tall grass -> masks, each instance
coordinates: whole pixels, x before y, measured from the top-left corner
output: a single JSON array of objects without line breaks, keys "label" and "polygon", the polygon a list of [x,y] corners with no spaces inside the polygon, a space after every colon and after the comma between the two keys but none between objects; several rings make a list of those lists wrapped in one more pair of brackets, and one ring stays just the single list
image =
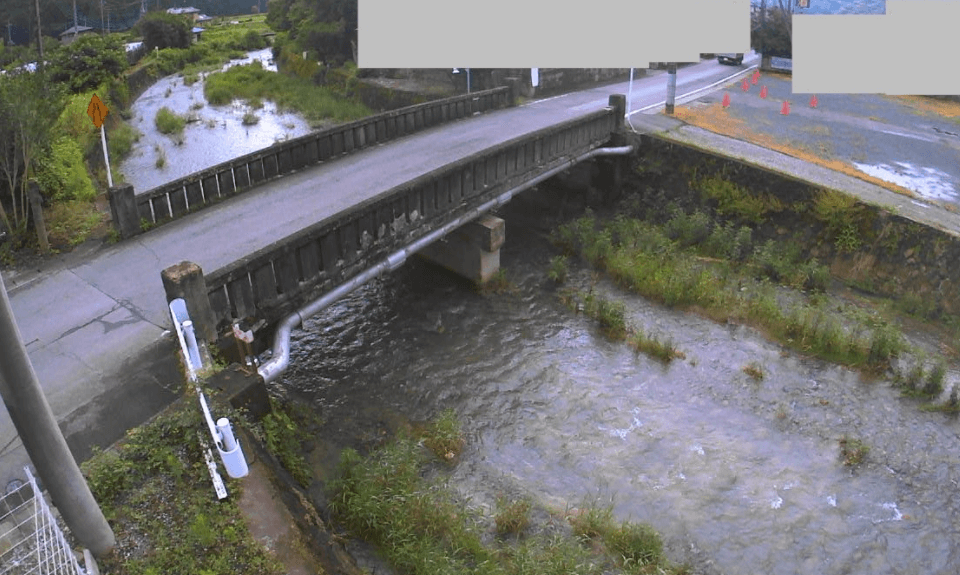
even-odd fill
[{"label": "tall grass", "polygon": [[186,124],[185,118],[176,114],[171,110],[164,106],[157,111],[155,118],[155,127],[162,133],[168,135],[182,133]]},{"label": "tall grass", "polygon": [[[874,320],[843,321],[835,313],[812,303],[788,304],[779,302],[773,282],[798,289],[822,292],[829,286],[830,277],[826,268],[813,259],[804,260],[795,244],[783,246],[771,241],[751,247],[749,228],[713,225],[701,215],[676,212],[662,227],[646,221],[620,216],[602,225],[591,212],[560,226],[553,234],[554,241],[566,251],[578,254],[598,269],[605,271],[622,287],[670,307],[699,310],[717,320],[745,321],[759,327],[775,339],[800,351],[843,364],[874,370],[886,369],[892,359],[905,349],[904,337],[895,326]],[[596,315],[612,316],[607,310],[597,307]]]},{"label": "tall grass", "polygon": [[[652,572],[671,574],[680,572],[663,555],[659,536],[648,526],[628,523],[614,524],[611,515],[604,514],[605,522],[598,523],[599,545],[584,545],[575,535],[579,534],[576,518],[570,518],[573,534],[561,528],[537,529],[529,521],[531,505],[529,501],[499,499],[496,514],[492,519],[468,507],[443,485],[443,477],[427,481],[424,471],[433,458],[425,445],[435,440],[438,429],[451,427],[450,421],[429,426],[421,435],[403,432],[391,442],[364,457],[350,448],[341,453],[339,475],[330,485],[330,507],[335,519],[356,535],[377,546],[383,556],[397,571],[411,575],[600,575],[616,567],[639,574],[638,565]],[[484,533],[489,530],[502,534],[535,531],[524,539],[485,541]]]},{"label": "tall grass", "polygon": [[233,99],[250,100],[257,99],[275,101],[280,109],[298,112],[313,124],[326,119],[341,122],[354,120],[370,115],[371,111],[361,103],[341,96],[335,91],[322,86],[316,86],[311,81],[266,71],[258,61],[248,65],[234,66],[223,72],[214,73],[207,77],[204,87],[204,93],[208,102],[213,105],[222,105],[230,103]]}]

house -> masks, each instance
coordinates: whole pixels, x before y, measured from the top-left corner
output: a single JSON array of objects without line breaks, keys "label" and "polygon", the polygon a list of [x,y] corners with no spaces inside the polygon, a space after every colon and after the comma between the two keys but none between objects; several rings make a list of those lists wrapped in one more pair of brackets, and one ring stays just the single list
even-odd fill
[{"label": "house", "polygon": [[75,38],[83,35],[95,33],[93,27],[81,26],[77,26],[73,26],[59,34],[59,38],[62,44],[67,45],[73,42]]},{"label": "house", "polygon": [[186,16],[192,23],[196,23],[200,15],[199,9],[191,7],[185,7],[183,8],[170,8],[166,11],[171,14],[180,15]]},{"label": "house", "polygon": [[193,27],[191,31],[193,35],[193,42],[197,42],[201,39],[201,35],[204,30],[204,28],[197,27]]}]

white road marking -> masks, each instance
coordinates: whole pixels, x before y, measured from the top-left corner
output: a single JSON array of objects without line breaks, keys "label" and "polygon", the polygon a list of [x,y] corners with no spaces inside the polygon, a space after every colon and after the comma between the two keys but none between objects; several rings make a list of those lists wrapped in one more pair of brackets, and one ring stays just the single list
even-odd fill
[{"label": "white road marking", "polygon": [[[685,103],[700,96],[698,94],[714,88],[720,85],[728,82],[740,76],[744,75],[757,67],[757,65],[753,65],[745,70],[734,74],[707,86],[692,91],[675,98],[675,103]],[[665,105],[666,101],[662,101],[633,111],[628,114],[630,116]],[[680,100],[686,100],[683,102]]]}]

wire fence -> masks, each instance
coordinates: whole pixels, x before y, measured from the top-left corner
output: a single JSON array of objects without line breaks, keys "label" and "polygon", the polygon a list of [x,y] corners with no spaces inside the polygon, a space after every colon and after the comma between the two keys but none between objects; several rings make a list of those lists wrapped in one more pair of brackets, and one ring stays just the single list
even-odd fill
[{"label": "wire fence", "polygon": [[26,482],[17,481],[9,486],[0,500],[0,575],[86,575],[67,541],[61,521],[48,504],[29,469],[25,467]]}]

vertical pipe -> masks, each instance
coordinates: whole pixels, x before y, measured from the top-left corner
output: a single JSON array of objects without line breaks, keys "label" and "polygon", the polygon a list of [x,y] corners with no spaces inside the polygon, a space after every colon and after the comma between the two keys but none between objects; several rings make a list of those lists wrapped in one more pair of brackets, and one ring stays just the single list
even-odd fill
[{"label": "vertical pipe", "polygon": [[676,91],[676,64],[671,62],[668,66],[668,82],[667,86],[666,113],[672,115],[674,112],[674,107]]}]

